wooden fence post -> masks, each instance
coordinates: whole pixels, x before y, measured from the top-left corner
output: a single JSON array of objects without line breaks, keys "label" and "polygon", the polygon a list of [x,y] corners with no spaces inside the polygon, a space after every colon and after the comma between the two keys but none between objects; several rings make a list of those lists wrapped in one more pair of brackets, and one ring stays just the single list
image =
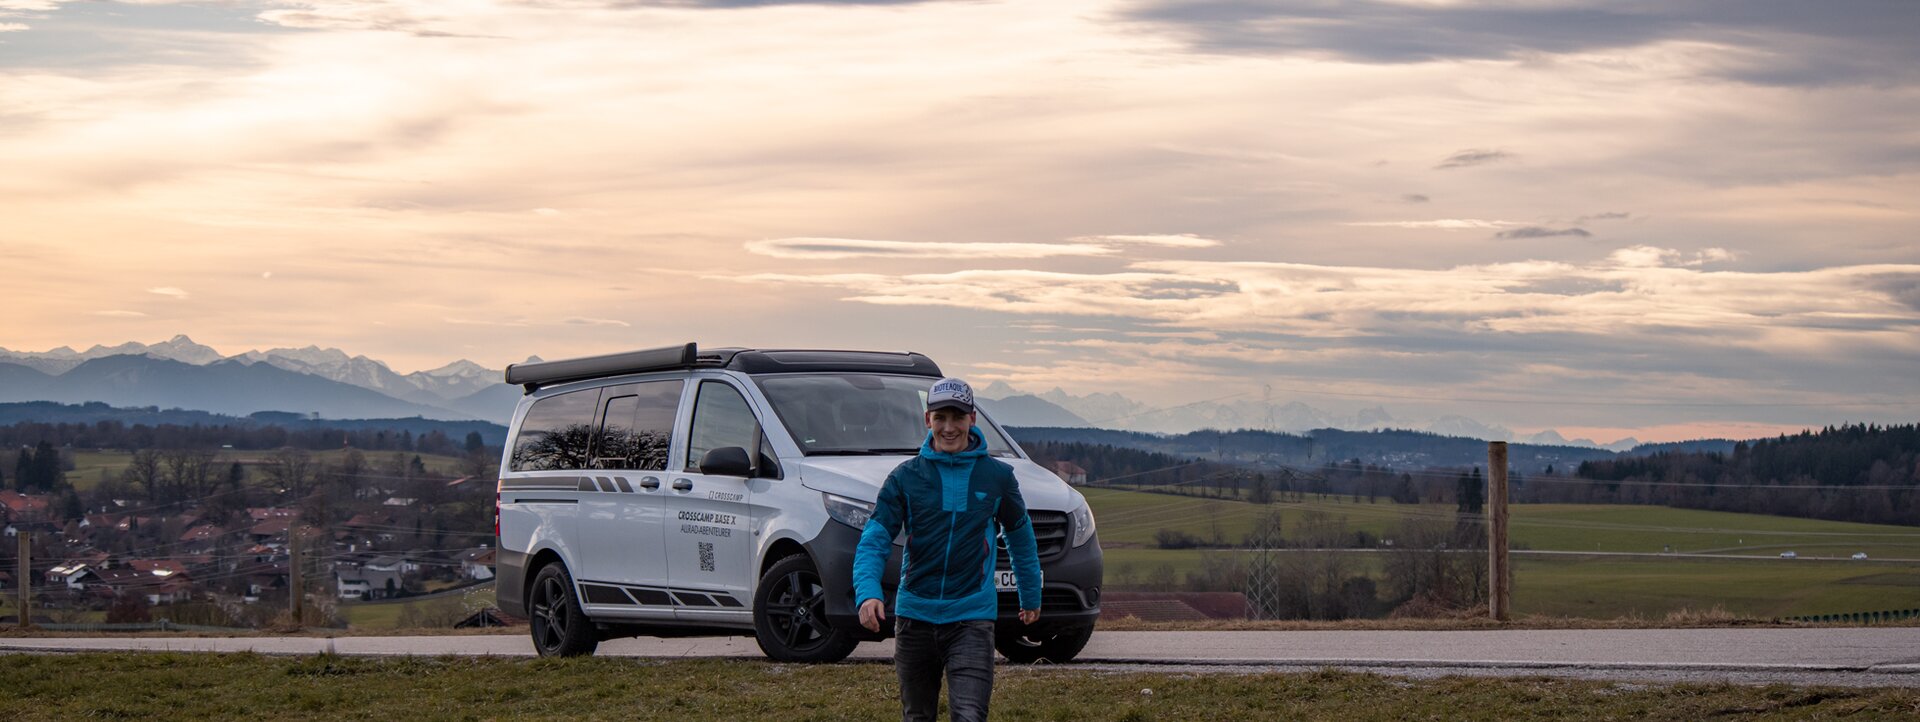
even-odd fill
[{"label": "wooden fence post", "polygon": [[24,523],[16,523],[15,527],[18,540],[17,575],[17,629],[28,629],[32,626],[30,610],[30,588],[32,583],[30,558],[31,550],[31,536]]},{"label": "wooden fence post", "polygon": [[1489,465],[1487,502],[1489,506],[1489,600],[1490,616],[1495,620],[1508,621],[1511,609],[1511,573],[1508,548],[1508,446],[1506,442],[1494,441],[1489,443],[1488,455]]},{"label": "wooden fence post", "polygon": [[302,627],[302,594],[300,534],[297,523],[289,526],[289,581],[288,585],[289,601],[289,609],[293,625]]}]

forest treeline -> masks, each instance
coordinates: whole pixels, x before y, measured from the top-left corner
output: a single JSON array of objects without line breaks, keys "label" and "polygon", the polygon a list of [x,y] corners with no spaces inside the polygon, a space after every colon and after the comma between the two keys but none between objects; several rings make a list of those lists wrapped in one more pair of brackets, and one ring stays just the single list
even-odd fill
[{"label": "forest treeline", "polygon": [[325,426],[288,426],[276,423],[178,424],[127,423],[115,419],[86,423],[53,423],[24,421],[0,427],[0,448],[13,449],[47,443],[57,448],[134,450],[141,449],[207,449],[266,450],[290,447],[317,451],[350,447],[368,451],[396,451],[443,455],[459,455],[490,445],[478,431],[470,431],[459,439],[437,428],[417,434],[407,428],[344,428]]},{"label": "forest treeline", "polygon": [[[1509,469],[1510,498],[1516,503],[1640,504],[1920,527],[1920,426],[1857,424],[1733,444],[1728,451],[1672,451],[1583,462],[1563,467],[1547,466],[1532,474]],[[1352,459],[1307,466],[1223,463],[1102,443],[1023,440],[1022,447],[1043,465],[1067,460],[1087,470],[1088,483],[1207,497],[1288,500],[1308,495],[1349,497],[1353,500],[1476,506],[1484,478],[1480,466],[1402,468]]]},{"label": "forest treeline", "polygon": [[1669,453],[1581,463],[1575,471],[1576,479],[1593,483],[1541,485],[1538,500],[1583,503],[1634,503],[1858,522],[1920,526],[1920,444],[1920,425],[1851,424],[1735,444],[1731,453]]}]

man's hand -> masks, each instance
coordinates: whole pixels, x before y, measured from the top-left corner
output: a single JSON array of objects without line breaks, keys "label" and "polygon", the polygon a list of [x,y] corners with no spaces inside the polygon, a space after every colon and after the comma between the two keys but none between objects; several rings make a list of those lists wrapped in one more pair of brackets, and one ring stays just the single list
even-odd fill
[{"label": "man's hand", "polygon": [[1040,609],[1023,609],[1018,612],[1018,617],[1023,624],[1032,624],[1040,617]]},{"label": "man's hand", "polygon": [[882,622],[886,619],[884,604],[881,599],[866,599],[859,607],[859,618],[862,625],[870,631],[875,632],[880,632]]}]

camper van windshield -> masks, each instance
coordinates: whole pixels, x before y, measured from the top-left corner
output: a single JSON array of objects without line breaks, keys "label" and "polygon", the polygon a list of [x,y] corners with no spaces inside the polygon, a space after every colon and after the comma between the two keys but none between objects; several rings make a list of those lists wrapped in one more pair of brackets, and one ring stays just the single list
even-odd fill
[{"label": "camper van windshield", "polygon": [[[809,374],[765,376],[755,378],[782,422],[806,455],[876,455],[916,453],[926,436],[925,399],[934,379],[915,377],[866,374]],[[1016,456],[1004,434],[983,415],[977,420],[992,455],[1004,457]]]}]

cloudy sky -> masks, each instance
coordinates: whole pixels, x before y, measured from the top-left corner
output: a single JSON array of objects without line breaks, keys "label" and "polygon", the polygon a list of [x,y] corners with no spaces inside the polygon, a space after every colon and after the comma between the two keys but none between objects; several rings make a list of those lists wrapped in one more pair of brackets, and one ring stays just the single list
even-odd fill
[{"label": "cloudy sky", "polygon": [[1760,434],[1850,420],[1920,419],[1920,25],[1912,0],[1266,0],[830,1],[726,0],[326,0],[247,2],[0,0],[0,255],[10,307],[0,345],[20,351],[189,336],[225,351],[316,343],[388,360],[402,373],[466,357],[489,365],[679,343],[915,349],[976,380],[1081,393],[1116,391],[1154,404],[1262,393],[1336,410],[1380,405],[1406,420],[1458,414],[1527,432],[1549,427],[1598,439]]}]

